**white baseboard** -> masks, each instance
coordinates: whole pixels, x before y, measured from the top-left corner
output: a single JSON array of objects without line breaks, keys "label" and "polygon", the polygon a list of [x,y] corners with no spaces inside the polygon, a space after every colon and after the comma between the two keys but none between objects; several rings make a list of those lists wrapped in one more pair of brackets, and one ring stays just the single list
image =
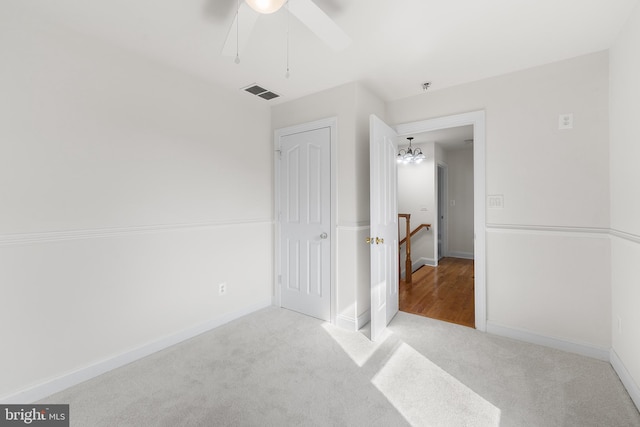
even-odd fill
[{"label": "white baseboard", "polygon": [[[416,271],[419,268],[423,266],[430,266],[434,267],[437,266],[436,262],[434,259],[421,257],[417,261],[413,261],[412,264],[412,271]],[[406,270],[403,264],[403,266],[400,270],[401,277],[402,276],[404,276]]]},{"label": "white baseboard", "polygon": [[435,259],[423,257],[419,259],[417,263],[414,263],[414,270],[422,266],[430,266],[434,267],[438,265]]},{"label": "white baseboard", "polygon": [[336,315],[336,326],[351,331],[357,331],[370,322],[370,310],[367,310],[355,319],[351,317],[342,314]]},{"label": "white baseboard", "polygon": [[615,351],[612,348],[610,351],[610,362],[630,396],[636,407],[640,410],[640,388],[628,371],[623,363]]},{"label": "white baseboard", "polygon": [[447,255],[449,257],[467,259],[474,259],[474,254],[470,252],[469,252],[449,251]]},{"label": "white baseboard", "polygon": [[358,316],[356,324],[356,330],[359,330],[368,323],[370,322],[370,310],[366,310],[365,312]]},{"label": "white baseboard", "polygon": [[487,322],[486,332],[492,334],[540,345],[597,359],[609,362],[610,358],[609,349],[602,348],[586,344],[573,342],[551,337],[545,336],[514,328],[507,327],[490,322]]},{"label": "white baseboard", "polygon": [[340,314],[339,313],[336,317],[336,326],[351,331],[356,331],[356,319]]},{"label": "white baseboard", "polygon": [[0,404],[25,404],[32,403],[58,392],[140,359],[194,337],[249,314],[272,305],[271,298],[264,301],[224,315],[171,335],[142,345],[129,351],[76,370],[5,396],[0,397]]}]

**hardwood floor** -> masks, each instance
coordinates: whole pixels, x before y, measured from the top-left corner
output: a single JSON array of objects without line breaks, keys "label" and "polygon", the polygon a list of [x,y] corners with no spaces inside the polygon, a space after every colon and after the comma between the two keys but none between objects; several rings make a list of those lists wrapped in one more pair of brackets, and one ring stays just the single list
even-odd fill
[{"label": "hardwood floor", "polygon": [[439,261],[438,267],[424,266],[413,272],[412,285],[407,285],[404,280],[400,280],[399,308],[403,311],[474,328],[475,324],[474,295],[474,261],[469,259],[451,258],[444,258]]}]

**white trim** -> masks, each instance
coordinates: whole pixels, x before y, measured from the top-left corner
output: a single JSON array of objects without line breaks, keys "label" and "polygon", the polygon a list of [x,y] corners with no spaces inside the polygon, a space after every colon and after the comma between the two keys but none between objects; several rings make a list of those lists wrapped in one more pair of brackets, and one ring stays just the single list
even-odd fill
[{"label": "white trim", "polygon": [[330,128],[330,181],[331,205],[330,232],[331,250],[330,261],[330,294],[330,320],[332,324],[337,324],[337,291],[336,287],[337,279],[337,205],[337,175],[338,153],[337,147],[338,135],[338,117],[333,117],[327,118],[274,130],[274,153],[274,251],[274,292],[273,299],[274,305],[281,307],[281,291],[279,278],[280,274],[280,223],[279,219],[280,193],[279,189],[280,179],[279,156],[280,139],[285,136],[325,128]]},{"label": "white trim", "polygon": [[474,254],[470,252],[453,251],[449,251],[446,256],[448,257],[466,259],[474,259]]},{"label": "white trim", "polygon": [[627,370],[624,364],[617,354],[614,349],[610,349],[610,362],[634,403],[636,407],[640,410],[640,388],[633,378]]},{"label": "white trim", "polygon": [[176,333],[147,343],[113,357],[96,362],[92,364],[49,380],[37,385],[23,389],[14,393],[0,397],[0,402],[5,404],[34,402],[110,371],[187,340],[249,314],[272,305],[270,299],[233,312],[222,315],[201,324],[188,328]]},{"label": "white trim", "polygon": [[[447,255],[449,247],[449,211],[448,207],[449,203],[449,173],[448,164],[439,160],[435,166],[435,175],[434,179],[436,183],[435,187],[436,193],[436,220],[434,226],[434,262],[435,262],[434,266],[437,266],[439,259]],[[444,181],[442,184],[444,195],[443,197],[444,201],[442,208],[442,212],[444,217],[444,226],[442,232],[440,230],[439,218],[440,214],[440,207],[438,202],[440,186],[438,169],[443,168]],[[442,253],[439,253],[438,248],[438,234],[442,234]]]},{"label": "white trim", "polygon": [[615,237],[636,243],[640,243],[640,235],[629,233],[615,229],[596,227],[578,227],[556,226],[523,225],[509,224],[487,224],[487,232],[494,232],[532,233],[549,233],[555,235],[570,235],[581,234],[587,237],[599,237],[608,236]]},{"label": "white trim", "polygon": [[496,224],[487,224],[487,232],[496,232],[520,234],[542,234],[542,233],[559,236],[577,235],[581,235],[584,237],[590,237],[599,238],[608,237],[610,230],[606,228],[588,227],[545,226],[531,225]]},{"label": "white trim", "polygon": [[241,221],[217,221],[193,223],[187,223],[165,224],[119,227],[88,229],[26,233],[6,234],[0,234],[0,246],[4,246],[37,243],[89,239],[114,237],[137,234],[176,231],[191,229],[201,229],[218,228],[259,224],[273,224],[272,219],[250,219]]},{"label": "white trim", "polygon": [[355,319],[351,317],[341,314],[337,315],[336,326],[350,331],[358,331],[363,327],[370,322],[370,317],[371,313],[369,309],[364,312]]},{"label": "white trim", "polygon": [[609,349],[586,344],[538,334],[524,330],[504,326],[488,321],[486,332],[492,334],[556,349],[581,355],[605,361],[609,361]]},{"label": "white trim", "polygon": [[365,231],[370,229],[370,225],[368,224],[366,225],[339,225],[336,227],[338,230],[347,231],[356,231],[354,232],[361,231]]},{"label": "white trim", "polygon": [[356,330],[360,330],[363,327],[370,322],[371,314],[370,310],[369,309],[357,317],[356,322]]},{"label": "white trim", "polygon": [[398,125],[394,127],[399,136],[407,135],[435,130],[469,125],[473,125],[474,139],[473,152],[474,160],[474,229],[475,239],[474,246],[475,260],[474,267],[475,321],[476,329],[486,331],[487,317],[486,257],[486,160],[485,111],[476,111],[454,115]]},{"label": "white trim", "polygon": [[351,331],[356,331],[356,319],[340,314],[336,315],[336,320],[335,325],[338,327]]},{"label": "white trim", "polygon": [[435,259],[431,258],[425,258],[423,257],[419,259],[420,265],[421,266],[428,266],[437,267],[438,265],[437,261]]},{"label": "white trim", "polygon": [[[417,260],[412,262],[412,271],[414,272],[419,268],[423,266],[426,266],[437,267],[437,263],[436,263],[435,259],[422,257]],[[400,275],[403,276],[406,274],[406,269],[403,265],[400,270]]]},{"label": "white trim", "polygon": [[640,243],[640,236],[632,233],[629,233],[614,229],[610,229],[610,233],[612,236],[632,242],[636,243]]}]

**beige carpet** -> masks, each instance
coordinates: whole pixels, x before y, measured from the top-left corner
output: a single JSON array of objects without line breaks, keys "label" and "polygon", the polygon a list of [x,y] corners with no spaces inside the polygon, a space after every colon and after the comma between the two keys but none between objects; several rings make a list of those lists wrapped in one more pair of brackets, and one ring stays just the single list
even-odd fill
[{"label": "beige carpet", "polygon": [[44,399],[45,403],[70,403],[71,426],[472,426],[640,426],[640,416],[609,363],[485,334],[464,327],[400,312],[392,322],[384,341],[373,345],[364,334],[344,331],[315,319],[277,308],[270,308],[250,315],[176,346]]}]

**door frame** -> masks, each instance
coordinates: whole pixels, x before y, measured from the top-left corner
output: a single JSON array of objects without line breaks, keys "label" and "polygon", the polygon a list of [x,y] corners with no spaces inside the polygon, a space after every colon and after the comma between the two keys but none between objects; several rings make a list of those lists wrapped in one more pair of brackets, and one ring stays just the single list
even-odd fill
[{"label": "door frame", "polygon": [[474,145],[473,149],[474,179],[474,284],[475,308],[475,325],[477,330],[486,331],[487,315],[486,268],[486,169],[485,110],[476,111],[397,125],[394,127],[399,136],[468,125],[474,125],[473,131]]},{"label": "door frame", "polygon": [[314,121],[277,129],[274,132],[273,148],[274,182],[274,258],[272,304],[281,308],[281,250],[281,238],[280,215],[279,209],[281,200],[280,187],[281,180],[280,171],[280,140],[286,136],[326,128],[330,128],[330,230],[331,235],[330,254],[330,320],[332,324],[336,323],[337,294],[336,289],[336,258],[337,236],[336,229],[337,207],[337,120],[336,116]]},{"label": "door frame", "polygon": [[[441,255],[444,257],[448,255],[448,205],[449,201],[448,192],[448,165],[441,161],[437,161],[435,165],[436,169],[436,183],[435,187],[436,195],[436,223],[434,228],[436,236],[435,237],[435,266],[437,266]],[[438,248],[438,236],[439,232],[442,236],[442,244],[441,246],[442,254],[439,253]],[[443,222],[444,226],[442,230],[440,230],[440,212],[445,218]],[[442,169],[443,177],[442,183],[440,182],[439,169]],[[440,206],[440,192],[442,188],[442,206]]]}]

